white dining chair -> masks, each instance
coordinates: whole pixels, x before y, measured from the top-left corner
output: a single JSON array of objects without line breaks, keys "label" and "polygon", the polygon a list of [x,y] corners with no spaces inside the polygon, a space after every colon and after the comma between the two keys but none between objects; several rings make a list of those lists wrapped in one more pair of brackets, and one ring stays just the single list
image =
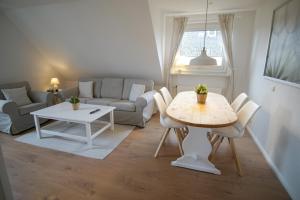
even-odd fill
[{"label": "white dining chair", "polygon": [[183,155],[182,144],[181,129],[185,127],[185,125],[181,123],[175,121],[170,118],[166,115],[166,112],[167,106],[163,99],[163,98],[159,93],[155,93],[157,94],[154,94],[154,99],[157,105],[158,109],[160,113],[160,122],[163,127],[166,128],[166,129],[161,139],[154,156],[155,158],[158,156],[159,152],[169,133],[171,129],[173,129],[175,134],[176,134],[178,142],[178,144],[181,155]]},{"label": "white dining chair", "polygon": [[[241,93],[241,94],[237,96],[233,102],[231,104],[232,109],[237,113],[243,105],[244,105],[248,98],[247,94],[243,93]],[[217,141],[218,137],[212,133],[208,133],[208,137],[212,144],[213,146]]]},{"label": "white dining chair", "polygon": [[170,93],[168,89],[166,87],[162,87],[160,90],[164,99],[165,102],[167,106],[172,102],[173,98]]},{"label": "white dining chair", "polygon": [[211,133],[215,134],[218,138],[218,142],[214,144],[211,156],[210,155],[210,159],[211,161],[214,155],[217,151],[224,138],[227,138],[229,142],[233,155],[238,172],[239,175],[242,176],[242,173],[234,141],[235,138],[239,138],[243,136],[247,125],[259,108],[260,106],[253,102],[254,101],[249,101],[237,112],[238,120],[234,125],[226,127],[219,128],[215,128],[211,129]]},{"label": "white dining chair", "polygon": [[[162,94],[164,100],[167,106],[169,106],[173,100],[173,98],[171,94],[167,88],[166,87],[162,87],[160,90],[160,91]],[[181,134],[183,138],[187,136],[185,135],[187,135],[189,130],[188,131],[188,127],[184,127],[181,131]]]},{"label": "white dining chair", "polygon": [[231,104],[232,109],[236,112],[238,112],[245,102],[246,102],[248,98],[247,94],[243,93],[241,93],[241,94],[237,96],[233,102]]}]

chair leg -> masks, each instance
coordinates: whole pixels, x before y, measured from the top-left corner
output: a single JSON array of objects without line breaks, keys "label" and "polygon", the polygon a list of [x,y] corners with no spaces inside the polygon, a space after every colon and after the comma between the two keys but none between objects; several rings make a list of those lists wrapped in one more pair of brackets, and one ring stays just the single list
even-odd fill
[{"label": "chair leg", "polygon": [[177,137],[178,142],[178,146],[180,151],[181,157],[183,155],[182,142],[181,134],[181,130],[179,129],[175,129],[174,127],[174,131]]},{"label": "chair leg", "polygon": [[208,140],[211,141],[212,137],[213,137],[212,133],[208,132],[207,135]]},{"label": "chair leg", "polygon": [[182,140],[187,136],[187,132],[186,128],[181,128],[183,129],[180,129],[181,138]]},{"label": "chair leg", "polygon": [[238,154],[237,154],[235,146],[234,141],[232,138],[228,138],[231,148],[234,158],[238,173],[239,176],[242,176],[242,172],[238,156]]},{"label": "chair leg", "polygon": [[220,137],[219,135],[215,134],[210,141],[212,146],[214,146],[216,142],[217,142]]},{"label": "chair leg", "polygon": [[218,149],[223,141],[224,137],[220,136],[219,138],[218,136],[218,139],[213,146],[212,152],[211,153],[209,157],[209,160],[212,161],[214,157],[217,152]]},{"label": "chair leg", "polygon": [[156,159],[158,155],[160,150],[168,135],[171,129],[169,128],[167,129],[166,130],[163,135],[160,141],[159,146],[158,146],[154,156]]}]

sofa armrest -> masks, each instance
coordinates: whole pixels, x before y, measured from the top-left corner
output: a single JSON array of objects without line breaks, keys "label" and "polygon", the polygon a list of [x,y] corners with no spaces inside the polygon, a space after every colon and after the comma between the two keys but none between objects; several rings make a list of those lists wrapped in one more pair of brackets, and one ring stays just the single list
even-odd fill
[{"label": "sofa armrest", "polygon": [[35,91],[31,91],[30,96],[33,101],[33,102],[40,103],[45,103],[49,106],[53,105],[54,98],[54,94],[49,92]]},{"label": "sofa armrest", "polygon": [[74,87],[76,88],[70,88],[62,90],[58,92],[59,97],[64,101],[72,96],[76,96],[77,98],[78,94],[78,87]]},{"label": "sofa armrest", "polygon": [[18,116],[19,114],[18,115],[17,104],[15,102],[8,100],[0,100],[0,112],[4,113],[8,115],[12,118],[14,118]]},{"label": "sofa armrest", "polygon": [[137,99],[135,105],[136,103],[136,108],[142,112],[143,114],[144,119],[147,121],[150,119],[153,113],[154,107],[154,97],[153,97],[156,92],[157,91],[153,90],[145,93],[139,97]]},{"label": "sofa armrest", "polygon": [[146,108],[147,102],[147,100],[143,97],[138,97],[136,101],[135,100],[135,105],[137,109],[142,111],[145,106]]}]

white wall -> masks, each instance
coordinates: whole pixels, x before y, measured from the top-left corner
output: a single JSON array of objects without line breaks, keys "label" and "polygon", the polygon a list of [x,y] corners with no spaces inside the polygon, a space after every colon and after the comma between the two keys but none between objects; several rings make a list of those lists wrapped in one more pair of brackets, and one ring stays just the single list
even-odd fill
[{"label": "white wall", "polygon": [[254,28],[255,15],[255,11],[249,11],[247,12],[241,12],[235,13],[234,21],[233,44],[232,49],[233,47],[233,62],[235,78],[234,83],[235,81],[234,93],[233,97],[235,97],[242,92],[246,92],[247,88],[248,78],[247,74],[245,73],[249,68],[250,57],[252,49],[253,36]]},{"label": "white wall", "polygon": [[125,4],[123,0],[77,0],[51,4],[12,9],[6,11],[7,16],[30,38],[33,43],[57,70],[68,80],[75,80],[80,76],[111,76],[136,77],[152,79],[158,82],[162,82],[162,75],[157,53],[148,2],[147,0],[126,0]]},{"label": "white wall", "polygon": [[0,12],[0,53],[0,83],[6,83],[25,80],[30,82],[32,88],[37,89],[44,90],[49,87],[51,77],[59,77],[59,74],[56,73],[47,62],[41,55],[28,41],[1,11]]},{"label": "white wall", "polygon": [[255,31],[254,44],[251,58],[251,62],[249,72],[250,77],[249,84],[249,96],[262,107],[258,112],[250,126],[250,131],[267,158],[270,162],[279,177],[293,199],[300,199],[300,155],[299,157],[300,148],[300,88],[293,87],[288,85],[266,79],[263,75],[271,27],[272,15],[273,10],[286,0],[268,0],[265,4],[258,9],[255,24]]}]

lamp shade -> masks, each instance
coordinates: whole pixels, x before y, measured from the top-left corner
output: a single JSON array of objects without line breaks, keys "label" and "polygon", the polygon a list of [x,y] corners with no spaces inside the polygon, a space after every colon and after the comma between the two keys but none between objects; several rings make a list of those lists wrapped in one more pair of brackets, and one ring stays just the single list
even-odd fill
[{"label": "lamp shade", "polygon": [[60,84],[59,79],[57,78],[51,78],[51,85],[56,85]]},{"label": "lamp shade", "polygon": [[212,58],[208,56],[207,55],[205,47],[204,47],[201,52],[200,56],[199,56],[195,58],[190,61],[190,65],[217,65],[217,63],[216,59]]}]

